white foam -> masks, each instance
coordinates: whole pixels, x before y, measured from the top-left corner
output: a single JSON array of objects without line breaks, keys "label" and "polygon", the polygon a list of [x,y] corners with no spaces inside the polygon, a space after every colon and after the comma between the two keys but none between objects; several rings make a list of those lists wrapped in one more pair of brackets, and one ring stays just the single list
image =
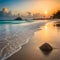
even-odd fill
[{"label": "white foam", "polygon": [[[23,45],[25,45],[26,43],[28,43],[29,39],[31,38],[35,31],[38,30],[39,27],[45,24],[47,22],[35,21],[35,22],[31,22],[32,23],[18,24],[18,25],[13,25],[11,26],[11,25],[6,25],[5,28],[6,30],[3,35],[4,35],[1,39],[3,39],[1,40],[3,42],[3,44],[5,44],[5,45],[3,45],[3,48],[0,50],[0,54],[1,56],[0,56],[0,60],[4,60],[11,56],[15,53],[18,52],[22,48]],[[6,52],[4,52],[5,50]],[[10,28],[11,28],[11,31]],[[12,30],[14,30],[12,31]],[[12,28],[11,27],[12,27]],[[4,34],[5,34],[5,35]],[[6,35],[6,36],[5,36]],[[4,36],[5,36],[5,37]],[[4,38],[3,38],[4,37]],[[3,41],[2,40],[3,40]]]}]

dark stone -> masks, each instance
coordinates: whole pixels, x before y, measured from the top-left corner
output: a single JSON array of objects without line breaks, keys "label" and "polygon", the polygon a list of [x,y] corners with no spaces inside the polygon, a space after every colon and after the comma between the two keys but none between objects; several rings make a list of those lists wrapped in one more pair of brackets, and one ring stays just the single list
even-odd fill
[{"label": "dark stone", "polygon": [[55,22],[54,26],[59,27],[60,27],[60,21],[56,22]]},{"label": "dark stone", "polygon": [[57,27],[60,27],[60,24],[56,24]]},{"label": "dark stone", "polygon": [[46,51],[51,51],[53,48],[47,43],[43,44],[40,48],[41,50]]},{"label": "dark stone", "polygon": [[23,18],[19,17],[14,20],[23,20],[21,19]]},{"label": "dark stone", "polygon": [[48,43],[44,43],[40,48],[45,55],[48,55],[53,49]]}]

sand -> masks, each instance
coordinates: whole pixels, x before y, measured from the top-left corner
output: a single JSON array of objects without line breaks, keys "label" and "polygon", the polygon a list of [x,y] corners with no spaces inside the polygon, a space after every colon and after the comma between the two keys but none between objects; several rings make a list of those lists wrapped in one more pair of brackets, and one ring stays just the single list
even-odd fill
[{"label": "sand", "polygon": [[[35,32],[40,29],[39,28],[40,26],[42,26],[48,22],[46,21],[43,22],[43,21],[34,21],[34,22],[24,23],[24,24],[17,25],[17,28],[16,25],[12,26],[10,28],[12,27],[12,29],[11,32],[9,32],[8,28],[9,28],[9,25],[4,26],[6,27],[6,32],[3,32],[7,34],[6,37],[3,39],[3,46],[1,50],[1,54],[0,54],[0,60],[5,60],[5,59],[9,58],[8,60],[10,59],[11,60],[9,57],[11,56],[12,57],[14,56],[14,58],[11,59],[14,60],[16,59],[16,60],[23,60],[23,59],[20,59],[21,56],[19,54],[21,54],[22,55],[22,54],[25,55],[24,52],[28,50],[29,51],[29,48],[26,47],[25,49],[22,48],[22,46],[25,46],[25,44],[27,44],[29,41],[33,36],[35,31]],[[14,55],[16,53],[17,55],[16,56]],[[27,46],[29,46],[28,44]],[[23,51],[23,53],[21,51]],[[32,45],[32,44],[29,44]],[[27,50],[24,50],[27,49]],[[25,52],[28,53],[28,52]],[[23,55],[22,58],[23,58]],[[14,30],[12,31],[12,30]],[[12,33],[14,33],[12,34]],[[6,44],[4,45],[4,44]],[[18,51],[20,51],[18,52]],[[8,28],[7,27],[8,27]],[[15,28],[16,27],[16,28]],[[4,29],[3,29],[4,30]],[[5,39],[5,40],[4,40]],[[2,45],[1,45],[2,46]],[[23,49],[23,50],[22,49]],[[27,55],[26,55],[27,56]]]}]

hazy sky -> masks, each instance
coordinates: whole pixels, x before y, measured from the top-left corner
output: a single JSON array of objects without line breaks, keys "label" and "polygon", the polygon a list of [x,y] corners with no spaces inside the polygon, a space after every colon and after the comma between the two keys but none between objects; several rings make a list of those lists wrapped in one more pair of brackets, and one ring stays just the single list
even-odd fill
[{"label": "hazy sky", "polygon": [[49,11],[53,12],[55,10],[60,9],[60,0],[0,0],[0,10],[5,7],[9,9],[10,10],[19,11],[17,12],[24,11],[31,11],[38,12],[36,11],[43,12],[47,12],[45,11],[49,12]]}]

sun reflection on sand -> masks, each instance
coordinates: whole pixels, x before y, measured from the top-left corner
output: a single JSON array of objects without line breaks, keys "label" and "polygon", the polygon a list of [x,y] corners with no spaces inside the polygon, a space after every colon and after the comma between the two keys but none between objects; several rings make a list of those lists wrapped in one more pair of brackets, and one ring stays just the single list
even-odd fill
[{"label": "sun reflection on sand", "polygon": [[45,43],[46,42],[50,43],[54,41],[55,38],[58,34],[57,28],[53,26],[55,24],[51,22],[52,23],[48,23],[44,26],[39,28],[42,28],[42,30],[40,30],[36,32],[35,33],[35,37],[37,43],[38,41],[38,45],[39,47],[41,43]]}]

